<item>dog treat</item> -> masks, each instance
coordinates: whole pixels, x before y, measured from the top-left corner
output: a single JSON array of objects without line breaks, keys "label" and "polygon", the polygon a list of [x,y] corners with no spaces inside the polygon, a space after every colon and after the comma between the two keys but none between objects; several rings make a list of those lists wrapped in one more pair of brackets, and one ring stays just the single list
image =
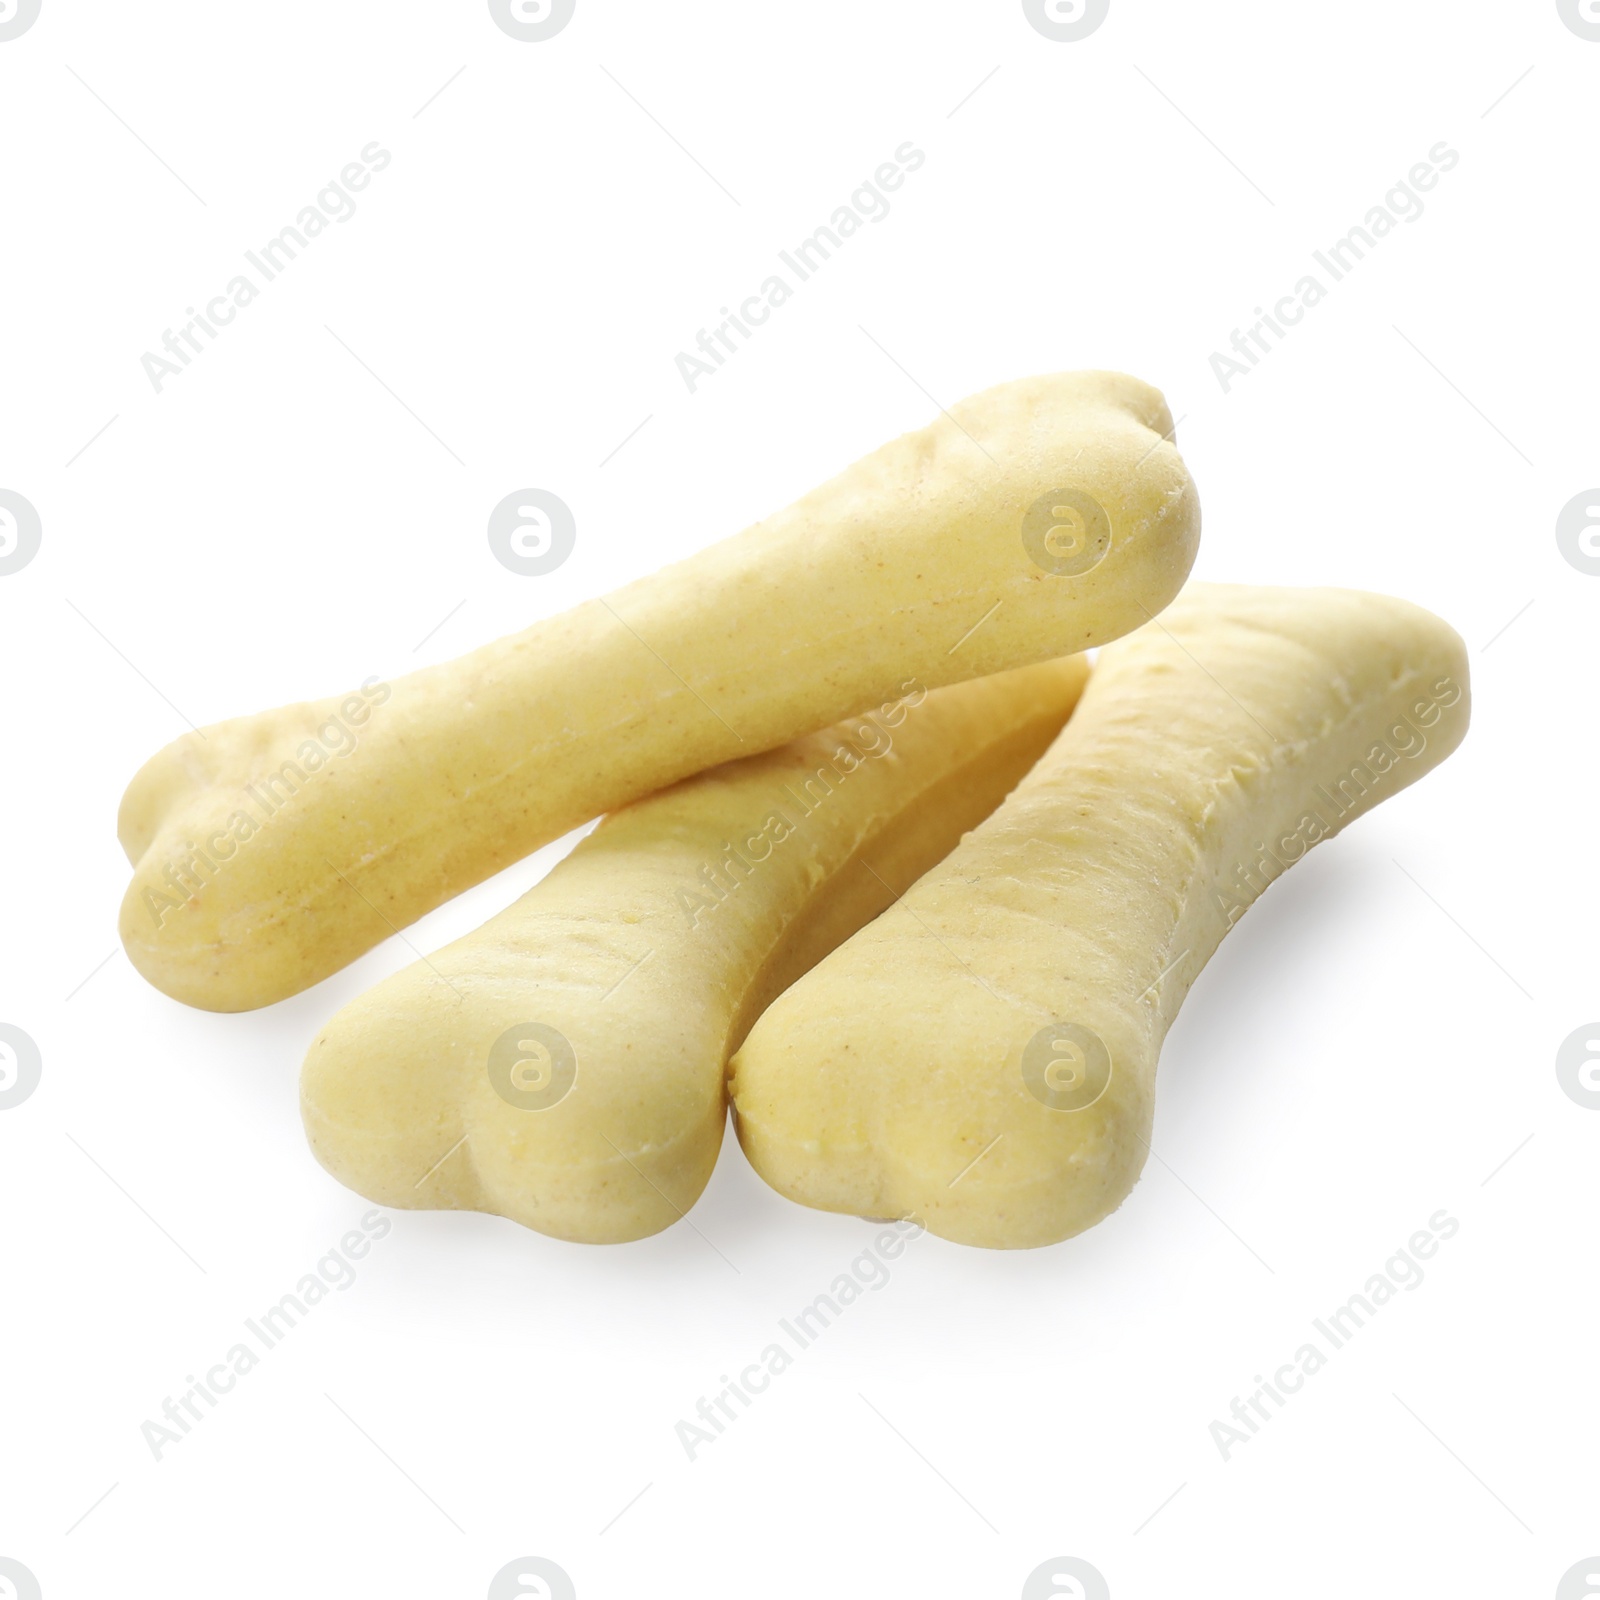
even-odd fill
[{"label": "dog treat", "polygon": [[1059,731],[1088,674],[1080,656],[926,693],[918,686],[876,712],[703,774],[612,814],[531,892],[476,932],[397,974],[344,1008],[313,1043],[302,1074],[302,1115],[316,1156],[340,1181],[385,1206],[488,1210],[561,1238],[606,1243],[640,1238],[675,1222],[699,1196],[715,1163],[724,1128],[726,1058],[771,998],[884,907],[1002,799]]},{"label": "dog treat", "polygon": [[1200,511],[1159,392],[1120,374],[1074,373],[1014,381],[960,403],[925,429],[889,444],[777,515],[674,566],[460,659],[354,693],[215,725],[170,744],[136,775],[122,802],[118,834],[135,869],[119,925],[132,964],[168,995],[213,1010],[243,1010],[289,996],[340,968],[397,929],[574,826],[710,766],[763,751],[889,698],[909,678],[929,689],[1086,649],[1131,630],[1175,596],[1195,556]]},{"label": "dog treat", "polygon": [[1158,1051],[1190,987],[1230,926],[1275,877],[1309,848],[1444,760],[1466,733],[1469,703],[1465,647],[1448,625],[1412,604],[1368,593],[1192,585],[1165,615],[1102,653],[1080,707],[1046,755],[1005,803],[895,905],[782,994],[754,1026],[732,1065],[736,1126],[748,1159],[776,1190],[811,1207],[876,1216],[913,1215],[936,1235],[990,1247],[1031,1247],[1065,1239],[1108,1215],[1131,1190],[1148,1152]]}]

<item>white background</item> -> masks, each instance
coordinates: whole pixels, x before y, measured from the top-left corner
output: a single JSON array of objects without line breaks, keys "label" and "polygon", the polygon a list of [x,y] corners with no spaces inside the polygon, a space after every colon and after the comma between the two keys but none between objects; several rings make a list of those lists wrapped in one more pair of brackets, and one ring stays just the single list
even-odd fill
[{"label": "white background", "polygon": [[[503,1564],[532,1553],[561,1563],[582,1596],[1014,1595],[1047,1557],[1092,1561],[1115,1596],[1553,1595],[1564,1571],[1600,1552],[1594,1231],[1599,1117],[1560,1091],[1555,1049],[1595,1015],[1594,632],[1600,582],[1562,560],[1553,534],[1560,507],[1597,483],[1595,118],[1600,56],[1546,1],[1326,6],[1121,0],[1090,39],[1051,43],[1014,2],[660,6],[587,0],[553,41],[516,43],[481,4],[44,4],[37,24],[0,48],[0,483],[39,509],[43,549],[0,587],[5,912],[0,921],[0,1016],[39,1043],[41,1087],[0,1119],[0,1554],[26,1564],[46,1596],[482,1596]],[[1272,887],[1203,976],[1164,1052],[1153,1162],[1120,1212],[1085,1236],[1042,1251],[988,1254],[926,1238],[692,1464],[673,1428],[846,1267],[870,1236],[864,1222],[803,1211],[764,1189],[731,1141],[690,1227],[603,1250],[551,1241],[493,1217],[399,1212],[350,1290],[333,1295],[158,1464],[139,1430],[369,1209],[313,1163],[298,1124],[296,1072],[317,1025],[413,954],[397,939],[295,1000],[246,1016],[188,1011],[143,984],[116,948],[118,796],[141,761],[186,728],[444,659],[729,535],[965,393],[1035,370],[1122,367],[1164,388],[1205,507],[1202,578],[1380,588],[1435,608],[1472,647],[1475,723],[1460,754]],[[374,139],[393,154],[348,221],[331,227],[159,396],[139,360]],[[693,396],[673,359],[908,139],[926,165]],[[1260,367],[1224,395],[1208,360],[1443,139],[1461,162]],[[1460,1232],[1288,1406],[1225,1463],[1207,1430],[1442,1207]],[[549,577],[513,577],[489,553],[487,513],[523,485],[558,493],[577,516],[577,551]],[[434,913],[408,935],[429,950],[476,926],[550,867],[556,846]]]}]

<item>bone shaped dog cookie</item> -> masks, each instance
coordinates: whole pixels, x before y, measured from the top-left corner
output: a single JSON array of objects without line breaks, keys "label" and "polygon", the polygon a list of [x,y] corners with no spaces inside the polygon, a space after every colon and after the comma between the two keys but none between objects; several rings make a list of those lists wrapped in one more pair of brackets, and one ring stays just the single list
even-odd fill
[{"label": "bone shaped dog cookie", "polygon": [[1199,505],[1171,438],[1171,418],[1158,392],[1123,375],[1078,372],[1029,379],[990,389],[857,463],[783,512],[685,561],[462,658],[362,692],[214,725],[170,744],[137,774],[122,801],[118,834],[135,869],[119,922],[128,956],[149,981],[179,1000],[217,1010],[249,1009],[300,991],[459,892],[582,822],[710,766],[765,750],[891,697],[908,678],[929,689],[1086,649],[1131,630],[1173,598],[1194,559]]},{"label": "bone shaped dog cookie", "polygon": [[715,1163],[725,1121],[724,1077],[728,1054],[770,998],[876,913],[1000,801],[1052,739],[1077,698],[1088,669],[1078,657],[902,698],[872,714],[705,773],[611,815],[534,889],[479,930],[390,978],[340,1011],[313,1043],[302,1073],[302,1115],[316,1156],[340,1181],[386,1206],[490,1210],[564,1239],[609,1242],[638,1238],[671,1224],[697,1199]]},{"label": "bone shaped dog cookie", "polygon": [[1468,669],[1461,639],[1437,617],[1400,600],[1353,592],[1192,585],[1161,618],[1102,652],[1080,707],[1040,763],[986,822],[887,911],[780,996],[753,1028],[732,1063],[738,1136],[755,1168],[780,1192],[812,1207],[878,1216],[914,1215],[934,1234],[996,1248],[1058,1242],[1104,1218],[1132,1189],[1149,1147],[1157,1054],[1186,993],[1230,926],[1269,882],[1309,848],[1440,763],[1462,739],[1468,722]]}]

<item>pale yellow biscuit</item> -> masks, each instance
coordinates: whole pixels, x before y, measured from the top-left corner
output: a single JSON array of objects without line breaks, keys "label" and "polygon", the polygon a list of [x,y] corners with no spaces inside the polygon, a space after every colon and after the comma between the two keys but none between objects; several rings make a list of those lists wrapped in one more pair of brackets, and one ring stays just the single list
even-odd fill
[{"label": "pale yellow biscuit", "polygon": [[1177,593],[1195,555],[1200,512],[1160,394],[1128,376],[1084,372],[1033,378],[991,389],[865,458],[785,511],[686,561],[455,661],[343,696],[214,725],[171,744],[137,774],[122,801],[118,834],[135,869],[119,922],[130,960],[153,984],[182,1001],[222,1011],[256,1007],[302,990],[457,893],[584,821],[712,765],[759,752],[890,698],[908,678],[931,688],[1087,649],[1136,627]]},{"label": "pale yellow biscuit", "polygon": [[1090,1226],[1116,1207],[1134,1184],[1148,1151],[1159,1048],[1190,986],[1234,920],[1294,859],[1447,757],[1468,724],[1468,665],[1461,639],[1433,614],[1372,593],[1191,586],[1161,618],[1102,653],[1081,706],[1047,754],[995,813],[895,905],[784,993],[757,1022],[734,1060],[732,1084],[739,1135],[749,1159],[775,1189],[812,1207],[880,1216],[913,1215],[942,1237],[996,1248],[1050,1244]]},{"label": "pale yellow biscuit", "polygon": [[715,769],[612,814],[530,893],[476,932],[390,978],[340,1011],[311,1046],[302,1075],[303,1118],[317,1158],[344,1183],[383,1205],[492,1211],[558,1237],[602,1243],[638,1238],[676,1221],[698,1197],[716,1160],[725,1120],[724,1072],[729,1053],[772,996],[876,913],[995,806],[1053,738],[1077,697],[1087,672],[1081,656],[926,693],[914,686],[897,702],[772,751]]}]

